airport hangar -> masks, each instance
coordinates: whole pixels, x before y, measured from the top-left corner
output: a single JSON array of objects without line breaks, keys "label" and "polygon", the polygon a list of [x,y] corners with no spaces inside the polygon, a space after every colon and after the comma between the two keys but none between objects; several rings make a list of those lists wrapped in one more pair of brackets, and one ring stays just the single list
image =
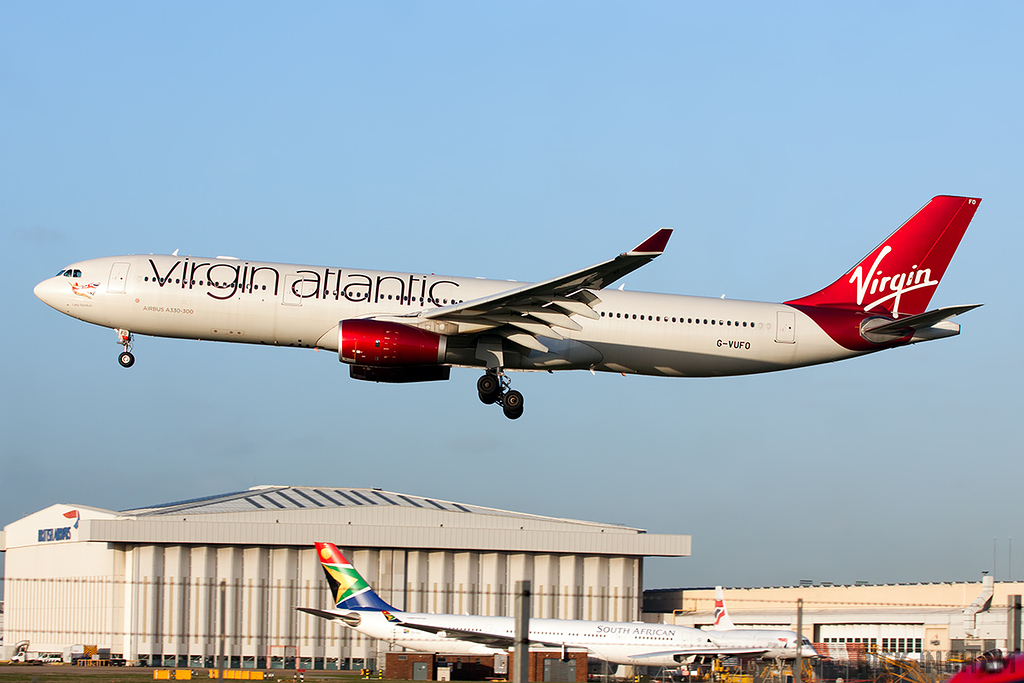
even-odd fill
[{"label": "airport hangar", "polygon": [[[1012,651],[1021,649],[1019,626],[1015,644],[1011,624],[1020,621],[1019,597],[1024,593],[1024,582],[996,581],[986,574],[981,581],[963,582],[834,585],[827,583],[794,586],[723,589],[723,598],[730,617],[738,628],[796,629],[796,600],[803,600],[802,630],[823,656],[838,660],[858,660],[867,652],[874,651],[918,659],[960,653],[971,657],[996,648]],[[711,588],[647,590],[644,595],[644,621],[708,628],[715,622],[715,590]]]},{"label": "airport hangar", "polygon": [[312,543],[334,541],[387,603],[407,611],[513,615],[515,581],[532,580],[532,614],[537,617],[627,621],[640,620],[644,556],[689,556],[690,536],[654,534],[625,526],[525,514],[375,489],[334,487],[262,486],[238,492],[118,512],[77,504],[56,504],[7,525],[0,537],[0,550],[5,551],[5,651],[21,639],[31,640],[31,651],[69,654],[74,646],[92,646],[130,661],[166,666],[213,666],[219,646],[221,599],[225,605],[228,666],[266,668],[288,664],[304,669],[374,667],[391,646],[357,634],[343,625],[298,612],[295,607],[331,608],[328,588]]}]

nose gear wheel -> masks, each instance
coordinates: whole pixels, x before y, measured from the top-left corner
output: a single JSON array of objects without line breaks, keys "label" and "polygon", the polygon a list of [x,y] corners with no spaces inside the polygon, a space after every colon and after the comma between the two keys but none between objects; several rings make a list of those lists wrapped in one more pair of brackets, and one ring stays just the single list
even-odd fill
[{"label": "nose gear wheel", "polygon": [[122,329],[117,329],[116,332],[118,336],[118,343],[123,346],[123,351],[119,354],[118,361],[121,366],[125,368],[129,368],[133,366],[135,361],[135,357],[131,352],[131,348],[133,337],[130,331]]}]

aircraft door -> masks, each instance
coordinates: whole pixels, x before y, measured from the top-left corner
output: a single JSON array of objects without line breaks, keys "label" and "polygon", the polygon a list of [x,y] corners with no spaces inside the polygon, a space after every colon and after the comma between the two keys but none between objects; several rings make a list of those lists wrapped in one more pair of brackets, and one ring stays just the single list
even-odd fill
[{"label": "aircraft door", "polygon": [[108,283],[107,293],[125,293],[127,276],[130,267],[130,263],[114,263],[112,267]]},{"label": "aircraft door", "polygon": [[792,311],[777,311],[776,342],[790,344],[795,343],[795,313]]},{"label": "aircraft door", "polygon": [[282,305],[301,306],[302,302],[299,289],[303,279],[302,275],[294,274],[285,275],[282,297]]}]

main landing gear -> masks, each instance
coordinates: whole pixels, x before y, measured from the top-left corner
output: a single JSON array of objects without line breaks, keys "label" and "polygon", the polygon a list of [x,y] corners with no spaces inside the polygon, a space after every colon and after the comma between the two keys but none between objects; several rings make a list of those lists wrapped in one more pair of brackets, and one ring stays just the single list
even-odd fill
[{"label": "main landing gear", "polygon": [[480,377],[477,383],[478,394],[481,402],[488,405],[493,404],[501,405],[505,416],[510,419],[517,419],[522,416],[524,410],[523,405],[523,395],[518,391],[509,389],[510,381],[500,369],[489,369],[484,375]]},{"label": "main landing gear", "polygon": [[125,368],[132,367],[135,361],[135,357],[131,352],[131,345],[133,338],[129,330],[117,329],[116,332],[118,336],[118,343],[123,346],[123,352],[119,354],[118,361],[121,366]]}]

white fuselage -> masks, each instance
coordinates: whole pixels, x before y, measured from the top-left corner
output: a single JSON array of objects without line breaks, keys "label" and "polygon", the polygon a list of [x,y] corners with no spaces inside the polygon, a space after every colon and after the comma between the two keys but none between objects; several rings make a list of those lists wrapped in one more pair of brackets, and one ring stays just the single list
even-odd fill
[{"label": "white fuselage", "polygon": [[[733,648],[741,647],[750,648],[765,648],[765,653],[759,656],[763,659],[793,659],[796,655],[796,643],[800,641],[795,631],[767,629],[753,629],[738,628],[722,630],[711,629],[704,631],[717,646]],[[815,657],[818,656],[809,639],[804,636],[800,653],[802,657]]]},{"label": "white fuselage", "polygon": [[[669,653],[676,650],[708,649],[710,654],[715,646],[709,635],[698,629],[676,625],[549,619],[530,619],[530,640],[570,648],[585,648],[596,657],[612,663],[660,666],[677,666],[681,660]],[[449,654],[496,654],[507,650],[445,635],[422,631],[405,624],[426,624],[433,628],[439,627],[478,632],[514,638],[514,619],[509,617],[411,613],[396,612],[402,623],[389,622],[380,611],[358,611],[359,624],[352,627],[363,634],[413,650]],[[336,610],[339,615],[353,615],[352,610]],[[643,656],[650,653],[667,653],[660,656]]]},{"label": "white fuselage", "polygon": [[[56,276],[36,286],[36,295],[53,308],[81,320],[142,335],[338,350],[340,320],[385,315],[407,315],[501,292],[517,285],[504,281],[406,273],[161,255],[134,255],[87,260],[69,267],[81,277]],[[757,373],[821,363],[860,355],[866,351],[843,348],[798,308],[787,305],[605,289],[598,292],[601,302],[593,306],[600,319],[579,319],[582,331],[563,330],[565,340],[542,339],[549,350],[506,353],[505,368],[524,370],[591,369],[604,371],[666,376],[715,376]],[[471,348],[449,342],[445,362],[452,365],[483,365]]]}]

